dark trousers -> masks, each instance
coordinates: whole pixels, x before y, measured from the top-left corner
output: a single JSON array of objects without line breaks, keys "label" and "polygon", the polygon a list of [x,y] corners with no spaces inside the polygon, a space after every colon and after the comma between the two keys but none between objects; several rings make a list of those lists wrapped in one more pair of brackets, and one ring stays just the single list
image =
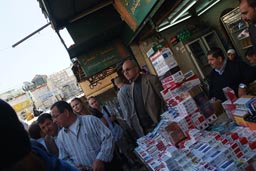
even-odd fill
[{"label": "dark trousers", "polygon": [[118,153],[119,153],[117,148],[115,148],[113,158],[111,162],[106,164],[106,171],[123,171],[122,164],[122,162]]}]

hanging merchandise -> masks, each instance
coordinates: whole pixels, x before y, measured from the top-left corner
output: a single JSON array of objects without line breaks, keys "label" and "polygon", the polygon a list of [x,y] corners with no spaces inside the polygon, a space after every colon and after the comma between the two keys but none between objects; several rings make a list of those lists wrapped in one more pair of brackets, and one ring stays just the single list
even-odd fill
[{"label": "hanging merchandise", "polygon": [[248,28],[248,23],[246,23],[243,19],[242,21],[241,13],[239,7],[237,7],[225,15],[221,17],[221,20],[227,33],[235,48],[239,56],[243,57],[244,56],[247,49],[252,46],[252,43],[249,35]]}]

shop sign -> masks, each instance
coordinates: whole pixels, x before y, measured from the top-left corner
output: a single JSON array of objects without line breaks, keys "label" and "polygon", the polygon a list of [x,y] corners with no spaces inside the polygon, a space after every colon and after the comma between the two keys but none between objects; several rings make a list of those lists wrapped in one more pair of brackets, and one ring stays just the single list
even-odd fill
[{"label": "shop sign", "polygon": [[13,109],[17,112],[18,112],[26,108],[31,105],[30,101],[29,100],[25,100],[21,102],[14,105],[12,105]]},{"label": "shop sign", "polygon": [[122,59],[123,59],[129,56],[129,53],[122,43],[118,42],[111,43],[104,45],[106,46],[100,47],[99,47],[86,54],[82,55],[79,58],[78,56],[78,61],[79,61],[82,68],[87,78],[109,67],[122,61]]},{"label": "shop sign", "polygon": [[134,32],[139,27],[155,4],[156,4],[157,0],[114,0],[114,5],[117,10],[120,14],[124,20],[131,28]]}]

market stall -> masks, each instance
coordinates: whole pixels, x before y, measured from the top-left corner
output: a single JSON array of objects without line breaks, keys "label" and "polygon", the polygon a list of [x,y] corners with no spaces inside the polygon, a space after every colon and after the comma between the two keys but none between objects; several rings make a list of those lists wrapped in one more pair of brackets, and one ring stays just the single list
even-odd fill
[{"label": "market stall", "polygon": [[227,87],[223,90],[227,100],[221,104],[219,101],[213,101],[209,99],[201,87],[200,79],[191,71],[183,74],[173,56],[173,54],[168,47],[162,47],[149,57],[162,83],[164,89],[161,93],[168,106],[168,110],[161,115],[161,120],[153,131],[137,140],[138,147],[136,147],[135,152],[142,161],[152,171],[186,170],[190,171],[195,170],[205,171],[210,170],[222,171],[251,170],[256,170],[256,127],[255,116],[256,112],[255,107],[256,99],[252,96],[246,96],[239,98],[236,97],[234,91]]}]

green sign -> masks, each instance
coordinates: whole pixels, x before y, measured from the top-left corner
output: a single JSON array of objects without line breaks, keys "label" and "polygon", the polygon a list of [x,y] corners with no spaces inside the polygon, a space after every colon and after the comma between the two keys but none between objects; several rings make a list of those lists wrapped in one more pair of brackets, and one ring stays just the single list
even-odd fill
[{"label": "green sign", "polygon": [[129,53],[128,52],[124,47],[123,45],[117,42],[113,43],[111,43],[106,45],[103,47],[101,47],[97,48],[86,54],[79,56],[78,59],[82,68],[85,73],[86,77],[91,76],[117,63],[122,61],[123,58],[127,57]]},{"label": "green sign", "polygon": [[[120,2],[121,2],[122,6],[126,9],[130,16],[136,24],[137,27],[141,25],[141,24],[144,20],[150,11],[157,2],[157,0],[116,0]],[[133,30],[136,29],[138,28],[133,28]]]}]

